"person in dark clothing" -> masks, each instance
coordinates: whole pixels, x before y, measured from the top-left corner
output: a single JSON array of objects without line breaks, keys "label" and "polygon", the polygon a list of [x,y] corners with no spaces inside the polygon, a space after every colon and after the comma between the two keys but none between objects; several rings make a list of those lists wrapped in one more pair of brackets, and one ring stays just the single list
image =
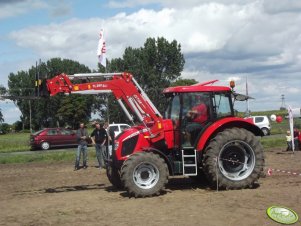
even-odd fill
[{"label": "person in dark clothing", "polygon": [[300,146],[299,141],[299,130],[295,128],[293,132],[293,139],[295,150],[299,150],[299,144]]},{"label": "person in dark clothing", "polygon": [[87,167],[87,145],[88,133],[85,127],[84,123],[80,123],[80,128],[78,129],[76,134],[78,142],[78,146],[76,156],[75,166],[75,170],[78,170],[79,168],[81,153],[83,154],[83,168],[86,169]]},{"label": "person in dark clothing", "polygon": [[91,134],[91,138],[93,145],[95,145],[96,152],[96,156],[98,161],[98,166],[101,170],[101,168],[105,168],[104,157],[104,153],[105,155],[106,148],[105,144],[108,138],[107,132],[106,131],[103,127],[103,124],[101,124],[98,122],[97,121],[95,125],[96,127]]},{"label": "person in dark clothing", "polygon": [[112,155],[112,151],[114,144],[115,137],[115,133],[112,128],[110,128],[108,123],[107,122],[104,124],[104,128],[105,128],[107,132],[108,138],[106,142],[107,152],[108,156],[107,157],[111,156]]}]

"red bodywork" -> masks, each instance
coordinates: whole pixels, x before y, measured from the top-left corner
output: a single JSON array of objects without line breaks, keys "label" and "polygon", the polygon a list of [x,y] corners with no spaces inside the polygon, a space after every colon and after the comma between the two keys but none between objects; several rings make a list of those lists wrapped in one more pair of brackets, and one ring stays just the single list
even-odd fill
[{"label": "red bodywork", "polygon": [[48,142],[51,147],[66,146],[75,146],[79,143],[78,142],[75,132],[73,130],[61,128],[46,128],[42,130],[30,135],[30,144],[32,148],[33,149],[37,148],[41,148],[41,143],[44,142]]},{"label": "red bodywork", "polygon": [[[72,84],[69,78],[66,74],[60,74],[49,80],[47,80],[47,86],[51,96],[53,96],[59,93],[85,93],[84,91],[97,91],[112,92],[117,100],[122,99],[126,104],[133,112],[138,109],[141,116],[141,120],[144,124],[149,126],[149,131],[152,137],[152,141],[155,142],[164,138],[162,119],[158,114],[157,110],[152,104],[149,100],[145,99],[141,94],[141,90],[139,90],[133,81],[133,76],[129,73],[116,73],[116,75],[112,75],[109,80],[94,82],[90,82],[79,84]],[[89,94],[88,92],[85,94]]]},{"label": "red bodywork", "polygon": [[[127,159],[129,155],[139,151],[157,150],[157,151],[166,153],[181,147],[178,144],[177,138],[175,135],[174,126],[171,119],[164,119],[134,79],[130,73],[117,73],[112,74],[103,81],[91,82],[87,82],[79,84],[74,84],[70,81],[69,76],[65,74],[61,74],[51,79],[47,80],[47,87],[51,96],[61,93],[72,94],[70,93],[86,94],[108,92],[112,92],[117,100],[122,100],[130,108],[132,112],[136,114],[140,120],[141,124],[126,130],[117,137],[115,143],[115,159],[121,162]],[[235,117],[225,117],[214,122],[203,132],[195,148],[197,151],[201,151],[205,148],[207,143],[217,132],[229,127],[243,127],[253,132],[254,134],[259,135],[261,131],[255,126],[247,120]],[[163,91],[164,94],[173,93],[206,92],[229,92],[232,90],[228,87],[218,86],[207,86],[217,81],[215,80],[195,85],[172,87],[168,88]]]}]

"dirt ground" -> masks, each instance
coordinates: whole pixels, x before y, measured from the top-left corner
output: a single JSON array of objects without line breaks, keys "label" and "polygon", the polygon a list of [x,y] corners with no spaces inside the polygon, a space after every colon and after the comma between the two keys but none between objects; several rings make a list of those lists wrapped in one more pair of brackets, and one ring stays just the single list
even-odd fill
[{"label": "dirt ground", "polygon": [[[110,184],[104,171],[100,172],[94,165],[94,159],[90,161],[90,168],[73,171],[72,163],[47,164],[43,163],[19,164],[0,165],[0,225],[142,225],[178,225],[231,226],[252,225],[256,226],[267,225],[280,225],[267,217],[266,209],[273,205],[281,205],[291,208],[301,216],[301,176],[273,171],[272,175],[260,179],[257,188],[231,191],[217,191],[209,189],[208,185],[195,183],[188,178],[172,178],[161,196],[137,199],[128,197],[127,192],[114,189]],[[301,173],[301,151],[297,152],[293,155],[289,153],[285,153],[278,149],[266,150],[266,172],[269,168]],[[295,225],[301,225],[300,220]]]}]

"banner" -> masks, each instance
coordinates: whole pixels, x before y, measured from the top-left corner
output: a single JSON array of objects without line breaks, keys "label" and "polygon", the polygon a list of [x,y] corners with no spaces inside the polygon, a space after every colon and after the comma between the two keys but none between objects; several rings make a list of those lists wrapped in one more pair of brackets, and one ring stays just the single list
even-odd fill
[{"label": "banner", "polygon": [[288,114],[289,120],[290,132],[292,139],[292,150],[294,153],[295,148],[294,139],[294,130],[293,115],[292,109],[289,105],[288,108]]},{"label": "banner", "polygon": [[99,63],[105,67],[106,67],[106,48],[104,36],[104,32],[102,28],[99,34],[99,39],[97,51],[97,55],[98,57]]}]

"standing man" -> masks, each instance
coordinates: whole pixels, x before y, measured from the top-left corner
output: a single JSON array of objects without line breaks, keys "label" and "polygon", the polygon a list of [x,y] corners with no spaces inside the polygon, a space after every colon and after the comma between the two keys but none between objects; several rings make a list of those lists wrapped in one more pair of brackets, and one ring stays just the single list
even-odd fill
[{"label": "standing man", "polygon": [[112,155],[112,149],[114,144],[115,134],[113,130],[111,128],[110,130],[109,123],[107,122],[105,122],[104,127],[107,132],[107,134],[108,138],[106,142],[107,158]]},{"label": "standing man", "polygon": [[80,123],[80,127],[77,131],[77,133],[78,147],[76,155],[75,170],[78,170],[79,168],[81,152],[83,155],[83,168],[86,169],[87,167],[87,145],[88,133],[85,127],[84,123]]},{"label": "standing man", "polygon": [[98,122],[96,122],[95,125],[96,127],[91,134],[91,138],[93,145],[95,145],[96,152],[96,156],[98,161],[98,166],[101,170],[101,168],[105,168],[104,157],[105,152],[106,148],[105,144],[108,138],[106,130],[103,128],[103,124],[101,124]]}]

